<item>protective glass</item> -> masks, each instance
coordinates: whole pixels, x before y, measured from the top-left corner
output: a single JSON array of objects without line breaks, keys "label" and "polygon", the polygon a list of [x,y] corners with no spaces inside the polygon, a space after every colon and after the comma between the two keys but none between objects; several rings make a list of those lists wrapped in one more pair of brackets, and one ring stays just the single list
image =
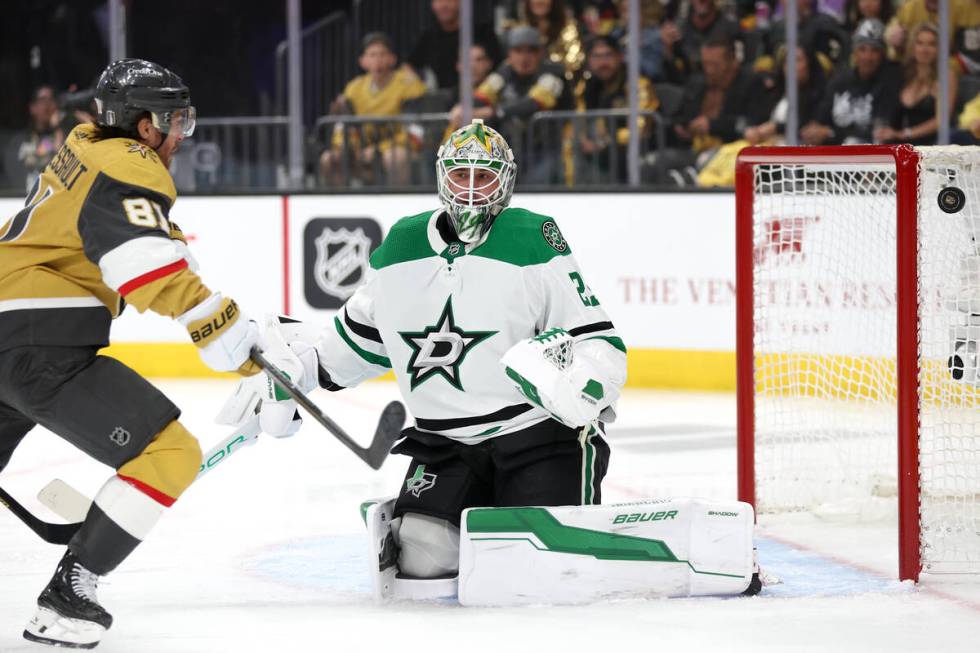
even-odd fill
[{"label": "protective glass", "polygon": [[164,134],[168,134],[172,131],[181,134],[185,138],[189,137],[193,134],[196,124],[196,111],[193,106],[189,106],[165,112],[151,112],[152,122],[153,126],[158,129]]}]

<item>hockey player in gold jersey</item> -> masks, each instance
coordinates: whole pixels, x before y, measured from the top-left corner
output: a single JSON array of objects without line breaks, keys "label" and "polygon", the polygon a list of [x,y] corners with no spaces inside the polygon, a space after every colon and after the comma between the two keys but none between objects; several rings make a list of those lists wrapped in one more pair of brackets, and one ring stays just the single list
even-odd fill
[{"label": "hockey player in gold jersey", "polygon": [[77,126],[36,182],[22,210],[0,225],[0,471],[24,436],[38,423],[117,471],[99,491],[84,522],[38,600],[38,611],[23,633],[27,639],[60,646],[93,648],[113,620],[95,597],[98,577],[111,571],[135,549],[163,513],[194,480],[202,457],[197,440],[177,421],[181,411],[149,382],[116,360],[96,353],[108,343],[110,323],[127,304],[174,318],[186,326],[205,363],[216,370],[256,373],[248,354],[259,332],[232,300],[208,289],[201,281],[180,230],[168,220],[177,193],[167,167],[182,140],[194,131],[195,115],[188,89],[177,75],[155,63],[128,58],[107,66],[96,87],[97,122]]}]

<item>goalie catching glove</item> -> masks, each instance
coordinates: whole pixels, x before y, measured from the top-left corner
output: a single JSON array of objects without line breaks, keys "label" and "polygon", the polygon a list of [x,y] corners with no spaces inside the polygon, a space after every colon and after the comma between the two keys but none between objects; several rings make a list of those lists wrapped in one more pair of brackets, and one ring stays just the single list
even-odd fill
[{"label": "goalie catching glove", "polygon": [[[237,426],[258,412],[262,432],[275,437],[287,437],[296,433],[303,423],[295,402],[266,372],[240,381],[234,393],[225,404],[216,418],[217,423]],[[284,316],[267,316],[257,344],[267,360],[285,373],[303,393],[308,393],[318,386],[318,356],[312,342],[316,338],[310,327]]]},{"label": "goalie catching glove", "polygon": [[507,375],[526,399],[550,413],[553,417],[567,426],[577,428],[595,421],[605,409],[609,409],[603,417],[604,421],[613,421],[616,414],[611,410],[619,396],[619,391],[625,381],[625,355],[599,340],[576,342],[567,331],[554,327],[533,338],[519,342],[508,350],[501,360]]}]

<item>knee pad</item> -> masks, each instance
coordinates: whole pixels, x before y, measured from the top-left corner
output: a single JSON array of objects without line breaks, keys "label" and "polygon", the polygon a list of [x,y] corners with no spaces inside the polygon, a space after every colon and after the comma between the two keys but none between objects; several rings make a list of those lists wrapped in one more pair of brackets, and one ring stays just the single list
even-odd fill
[{"label": "knee pad", "polygon": [[431,578],[448,575],[454,575],[458,572],[459,558],[459,529],[444,519],[416,513],[407,513],[403,515],[398,533],[399,549],[398,568],[403,574],[417,578]]},{"label": "knee pad", "polygon": [[167,425],[149,444],[141,453],[118,469],[118,473],[121,477],[134,480],[159,492],[173,499],[179,497],[195,479],[200,467],[202,455],[199,443],[178,421],[174,420]]}]

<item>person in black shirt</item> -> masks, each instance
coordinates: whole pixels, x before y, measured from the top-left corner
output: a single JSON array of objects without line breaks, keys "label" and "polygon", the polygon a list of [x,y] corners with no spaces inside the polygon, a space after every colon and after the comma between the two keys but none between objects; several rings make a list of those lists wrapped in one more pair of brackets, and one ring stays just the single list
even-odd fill
[{"label": "person in black shirt", "polygon": [[734,43],[741,39],[740,29],[736,22],[719,11],[717,0],[691,0],[690,11],[682,26],[669,19],[661,26],[660,35],[665,51],[665,69],[666,81],[677,84],[684,84],[694,74],[701,72],[701,48],[712,37],[726,38]]},{"label": "person in black shirt", "polygon": [[[815,51],[798,47],[795,60],[798,87],[797,114],[797,125],[806,125],[815,117],[827,87],[827,79],[820,64]],[[785,138],[789,107],[786,95],[786,84],[785,67],[786,49],[784,45],[777,53],[775,73],[765,78],[765,85],[775,97],[779,98],[770,116],[769,120],[762,124],[745,128],[742,137],[751,144],[769,143],[774,140],[781,141]],[[797,135],[799,141],[799,132],[798,128]]]},{"label": "person in black shirt", "polygon": [[876,125],[886,125],[900,94],[901,73],[897,64],[885,60],[884,26],[878,19],[867,19],[860,24],[853,37],[854,67],[837,74],[831,81],[816,118],[802,128],[800,134],[804,143],[809,145],[870,143],[873,139],[872,131]]},{"label": "person in black shirt", "polygon": [[[423,32],[415,44],[406,62],[431,88],[433,79],[435,88],[444,89],[458,87],[459,77],[457,64],[459,47],[459,0],[432,0],[431,7],[437,24]],[[500,45],[491,26],[486,24],[474,26],[473,35],[473,42],[483,46],[495,65],[499,63],[503,57]]]},{"label": "person in black shirt", "polygon": [[[898,102],[894,103],[893,110],[887,125],[877,127],[874,132],[875,141],[885,143],[908,143],[914,145],[936,145],[939,126],[937,100],[940,91],[939,87],[937,66],[938,52],[938,26],[930,23],[923,23],[912,30],[906,50],[903,68],[904,78]],[[949,84],[948,106],[956,105],[957,84]]]}]

